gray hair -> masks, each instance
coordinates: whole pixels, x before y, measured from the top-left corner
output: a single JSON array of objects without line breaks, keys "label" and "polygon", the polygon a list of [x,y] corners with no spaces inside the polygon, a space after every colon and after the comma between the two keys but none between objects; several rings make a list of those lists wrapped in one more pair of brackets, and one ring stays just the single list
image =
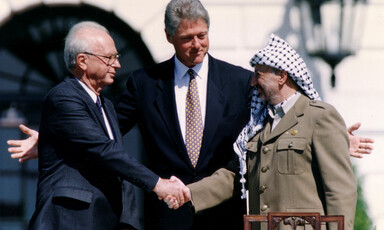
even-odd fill
[{"label": "gray hair", "polygon": [[84,21],[76,24],[70,29],[65,39],[64,58],[65,63],[68,70],[73,70],[76,64],[76,59],[78,54],[84,52],[92,52],[90,49],[88,42],[81,37],[77,36],[78,33],[84,29],[92,28],[95,29],[103,31],[109,34],[108,30],[103,26],[95,22],[91,21]]},{"label": "gray hair", "polygon": [[204,7],[199,0],[171,0],[168,4],[166,8],[165,15],[165,29],[169,35],[174,36],[176,30],[183,19],[192,20],[196,20],[202,18],[205,22],[209,29],[210,21],[209,16],[207,11]]}]

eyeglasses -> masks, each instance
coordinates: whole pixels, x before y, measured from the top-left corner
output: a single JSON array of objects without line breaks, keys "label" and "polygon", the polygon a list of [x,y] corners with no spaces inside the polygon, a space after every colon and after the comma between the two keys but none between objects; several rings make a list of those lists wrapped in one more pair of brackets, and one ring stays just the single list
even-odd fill
[{"label": "eyeglasses", "polygon": [[106,56],[92,53],[88,52],[83,52],[84,54],[91,55],[96,57],[102,57],[108,59],[108,61],[106,62],[102,59],[100,58],[100,60],[101,60],[108,66],[110,66],[114,64],[116,60],[120,58],[122,56],[119,54],[115,54],[110,56]]}]

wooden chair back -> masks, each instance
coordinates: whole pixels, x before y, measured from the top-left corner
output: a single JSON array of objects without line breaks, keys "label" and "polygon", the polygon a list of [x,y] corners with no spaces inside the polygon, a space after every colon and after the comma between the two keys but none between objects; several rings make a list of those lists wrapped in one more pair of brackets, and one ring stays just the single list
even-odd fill
[{"label": "wooden chair back", "polygon": [[244,230],[251,230],[251,222],[267,222],[268,230],[275,230],[281,221],[285,225],[289,225],[295,230],[298,226],[311,225],[314,230],[321,230],[321,224],[325,222],[337,222],[338,226],[338,230],[344,230],[344,215],[320,215],[320,213],[313,213],[291,212],[270,212],[267,216],[263,215],[244,215]]}]

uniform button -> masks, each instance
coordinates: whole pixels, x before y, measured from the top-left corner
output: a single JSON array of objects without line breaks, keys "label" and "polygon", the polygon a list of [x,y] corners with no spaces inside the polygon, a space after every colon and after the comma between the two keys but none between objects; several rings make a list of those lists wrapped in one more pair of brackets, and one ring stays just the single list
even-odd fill
[{"label": "uniform button", "polygon": [[259,190],[262,194],[267,188],[266,186],[260,186]]},{"label": "uniform button", "polygon": [[261,172],[265,173],[266,172],[270,169],[269,168],[268,166],[265,166],[261,168]]},{"label": "uniform button", "polygon": [[263,153],[265,154],[268,153],[269,149],[270,148],[266,147],[263,149]]},{"label": "uniform button", "polygon": [[263,205],[261,209],[262,212],[263,210],[263,212],[267,210],[269,208],[268,205]]}]

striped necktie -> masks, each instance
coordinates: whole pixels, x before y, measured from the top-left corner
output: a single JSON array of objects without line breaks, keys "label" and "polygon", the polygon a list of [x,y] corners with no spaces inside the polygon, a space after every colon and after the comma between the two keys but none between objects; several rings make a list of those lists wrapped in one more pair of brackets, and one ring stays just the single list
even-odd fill
[{"label": "striped necktie", "polygon": [[186,136],[185,141],[187,152],[193,166],[195,168],[198,160],[202,142],[203,134],[203,126],[201,112],[199,96],[198,90],[197,83],[195,78],[193,69],[189,69],[188,72],[190,76],[190,80],[186,100]]},{"label": "striped necktie", "polygon": [[102,110],[102,106],[101,101],[99,96],[97,96],[96,105],[101,115],[103,116]]}]

